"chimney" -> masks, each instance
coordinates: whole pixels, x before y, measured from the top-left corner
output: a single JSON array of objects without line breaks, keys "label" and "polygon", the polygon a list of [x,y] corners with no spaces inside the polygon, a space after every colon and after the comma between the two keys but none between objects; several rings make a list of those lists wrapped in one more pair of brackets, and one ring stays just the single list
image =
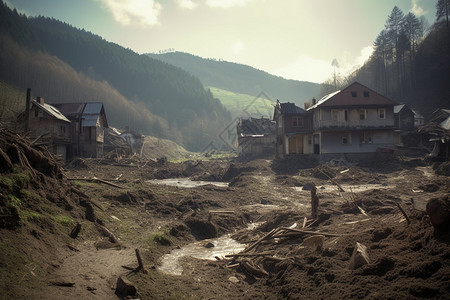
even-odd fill
[{"label": "chimney", "polygon": [[26,112],[25,119],[26,117],[25,124],[25,131],[27,132],[29,128],[29,115],[30,111],[31,97],[31,88],[27,88],[26,97],[26,105],[25,114]]},{"label": "chimney", "polygon": [[312,105],[315,105],[316,103],[316,99],[314,97],[312,100]]},{"label": "chimney", "polygon": [[40,105],[44,105],[44,98],[40,97],[37,97],[37,103],[42,104]]}]

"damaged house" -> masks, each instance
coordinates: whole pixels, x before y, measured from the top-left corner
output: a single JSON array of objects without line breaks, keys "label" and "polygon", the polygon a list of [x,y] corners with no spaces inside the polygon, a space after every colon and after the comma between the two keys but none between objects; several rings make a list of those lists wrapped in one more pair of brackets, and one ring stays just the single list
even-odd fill
[{"label": "damaged house", "polygon": [[256,156],[268,154],[273,154],[276,139],[275,124],[274,122],[267,118],[254,118],[244,119],[240,118],[237,125],[238,147],[238,154],[241,156]]},{"label": "damaged house", "polygon": [[396,129],[394,118],[394,107],[397,103],[357,82],[355,82],[345,88],[325,96],[316,103],[309,107],[307,111],[313,113],[314,148],[316,153],[324,154],[327,153],[365,153],[374,152],[381,148],[394,148],[394,132]]},{"label": "damaged house", "polygon": [[65,160],[71,159],[74,157],[87,157],[98,158],[103,156],[104,128],[108,127],[104,106],[102,102],[49,104],[45,102],[43,98],[39,97],[35,100],[31,99],[31,89],[27,89],[26,107],[25,112],[19,115],[19,121],[25,125],[25,131],[30,138],[35,139],[34,143],[46,146],[52,152]]},{"label": "damaged house", "polygon": [[57,103],[52,105],[71,121],[70,131],[70,135],[72,138],[72,142],[69,149],[69,154],[68,158],[77,157],[84,157],[99,158],[103,156],[104,132],[104,128],[108,127],[106,115],[103,103],[99,102],[88,102],[86,103]]},{"label": "damaged house", "polygon": [[281,157],[285,155],[294,154],[309,154],[314,153],[312,129],[312,114],[297,106],[293,103],[281,103],[277,100],[274,111],[274,116],[273,118],[276,123],[276,132],[277,136],[276,145],[276,153],[277,157]]},{"label": "damaged house", "polygon": [[30,138],[34,139],[35,143],[46,147],[49,151],[65,160],[67,159],[69,150],[72,140],[70,134],[71,121],[64,116],[59,110],[45,102],[43,98],[39,97],[35,100],[31,99],[29,90],[27,92],[26,110],[25,112],[18,117],[24,121],[25,121],[25,130],[28,134]]},{"label": "damaged house", "polygon": [[450,126],[450,109],[439,109],[433,112],[431,120],[425,125],[419,129],[419,132],[424,135],[425,135],[429,142],[433,143],[433,149],[429,155],[431,157],[445,160],[449,160]]},{"label": "damaged house", "polygon": [[396,129],[394,117],[394,107],[397,103],[357,82],[356,82],[343,89],[327,95],[318,101],[314,101],[306,111],[290,103],[281,103],[277,102],[274,113],[274,119],[277,123],[277,154],[281,156],[288,154],[331,154],[364,153],[375,152],[380,149],[388,150],[394,147],[394,133]]}]

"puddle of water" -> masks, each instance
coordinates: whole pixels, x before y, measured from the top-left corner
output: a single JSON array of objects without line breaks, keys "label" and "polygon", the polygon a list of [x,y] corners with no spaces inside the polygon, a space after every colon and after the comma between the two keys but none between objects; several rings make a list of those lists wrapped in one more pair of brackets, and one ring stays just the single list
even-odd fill
[{"label": "puddle of water", "polygon": [[[351,192],[352,191],[355,193],[360,192],[377,189],[391,189],[394,187],[381,184],[369,184],[367,185],[341,185],[343,189],[347,192]],[[318,193],[323,192],[337,192],[339,188],[335,185],[323,185],[321,186],[317,186],[317,191]],[[310,193],[310,191],[306,190],[302,190],[302,187],[292,187],[297,191],[302,191],[300,192]]]},{"label": "puddle of water", "polygon": [[[215,257],[223,257],[228,254],[232,254],[237,253],[245,249],[245,245],[238,242],[232,239],[229,234],[216,239],[203,240],[201,241],[186,245],[179,249],[175,249],[170,253],[163,256],[161,260],[161,265],[157,268],[162,272],[171,275],[181,275],[183,271],[183,268],[179,261],[183,256],[190,256],[198,259],[215,260]],[[215,247],[209,248],[203,246],[209,242],[215,245]]]},{"label": "puddle of water", "polygon": [[169,178],[167,179],[158,179],[148,180],[146,181],[147,183],[163,185],[173,186],[185,188],[191,188],[208,185],[212,185],[220,187],[228,187],[229,183],[225,182],[207,181],[196,181],[192,180],[189,178]]}]

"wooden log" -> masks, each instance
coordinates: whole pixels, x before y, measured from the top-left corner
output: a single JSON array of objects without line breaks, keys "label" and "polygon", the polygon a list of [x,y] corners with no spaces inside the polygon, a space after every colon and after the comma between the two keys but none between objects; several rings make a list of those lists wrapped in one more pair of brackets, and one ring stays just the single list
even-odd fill
[{"label": "wooden log", "polygon": [[121,186],[105,180],[94,177],[92,178],[67,178],[68,180],[75,181],[80,181],[97,182],[102,183],[118,188],[122,189],[126,189],[126,187]]},{"label": "wooden log", "polygon": [[302,228],[305,228],[307,220],[307,217],[304,217]]},{"label": "wooden log", "polygon": [[243,253],[247,253],[248,252],[257,246],[264,240],[269,238],[277,232],[279,231],[279,228],[277,228],[272,230],[261,238],[251,245],[242,251]]},{"label": "wooden log", "polygon": [[410,220],[406,213],[398,202],[394,201],[393,201],[397,206],[405,218],[407,222],[408,226],[410,224]]},{"label": "wooden log", "polygon": [[339,188],[339,191],[344,192],[345,192],[345,191],[339,183],[338,183],[327,174],[321,170],[319,168],[319,171],[323,174],[333,183]]},{"label": "wooden log", "polygon": [[148,273],[144,266],[143,261],[141,257],[139,249],[136,248],[135,251],[139,266],[138,267],[136,270],[137,271],[141,271],[145,274],[147,274]]},{"label": "wooden log", "polygon": [[343,235],[337,234],[327,233],[315,231],[311,231],[305,230],[295,229],[287,227],[281,227],[281,229],[289,231],[292,231],[307,234],[316,235],[320,235],[334,237],[338,237]]},{"label": "wooden log", "polygon": [[244,253],[230,254],[224,256],[226,257],[255,257],[260,256],[273,255],[273,252],[262,252],[260,253]]},{"label": "wooden log", "polygon": [[116,243],[120,242],[118,240],[112,232],[105,227],[100,225],[97,226],[101,229],[101,230],[104,235],[109,238],[110,242],[112,243]]},{"label": "wooden log", "polygon": [[317,189],[315,185],[316,184],[311,184],[311,210],[312,218],[316,219],[317,217],[318,208],[319,204],[319,200],[317,194]]},{"label": "wooden log", "polygon": [[69,236],[74,239],[77,237],[81,230],[81,224],[79,223],[77,223],[73,228],[70,233]]},{"label": "wooden log", "polygon": [[76,252],[80,252],[80,250],[75,247],[71,245],[67,244],[67,247],[71,250]]},{"label": "wooden log", "polygon": [[254,265],[248,260],[245,259],[241,261],[240,266],[247,274],[257,277],[264,277],[269,275],[266,271]]}]

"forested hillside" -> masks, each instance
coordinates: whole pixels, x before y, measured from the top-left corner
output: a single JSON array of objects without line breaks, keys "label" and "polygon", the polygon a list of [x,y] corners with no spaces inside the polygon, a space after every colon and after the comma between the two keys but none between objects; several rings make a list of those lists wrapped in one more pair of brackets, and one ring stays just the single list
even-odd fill
[{"label": "forested hillside", "polygon": [[[334,79],[330,79],[323,86],[327,93],[345,86],[354,81],[358,81],[387,96],[400,103],[405,103],[418,110],[427,117],[435,110],[439,108],[450,108],[450,30],[448,24],[448,16],[450,9],[450,0],[438,0],[437,6],[436,22],[428,29],[423,19],[419,18],[412,13],[404,14],[398,7],[394,7],[386,21],[385,26],[374,40],[374,52],[368,62],[361,68],[354,73],[344,78],[339,78],[337,86],[333,86]],[[449,6],[446,11],[445,5]]]},{"label": "forested hillside", "polygon": [[280,101],[291,101],[303,107],[303,103],[308,101],[317,96],[320,90],[320,85],[315,83],[292,80],[285,79],[254,68],[249,66],[225,61],[221,61],[210,59],[206,59],[186,53],[178,52],[158,54],[148,54],[149,56],[174,65],[186,70],[199,78],[205,86],[210,86],[238,93],[246,94],[254,97],[258,96],[262,92],[273,100],[280,99]]},{"label": "forested hillside", "polygon": [[105,40],[98,36],[56,20],[42,17],[28,18],[9,9],[4,3],[0,4],[0,36],[1,40],[0,65],[0,79],[20,88],[31,87],[34,94],[46,98],[48,102],[69,102],[104,101],[110,124],[118,126],[130,125],[136,130],[155,136],[169,138],[183,145],[190,150],[202,150],[231,120],[230,114],[212,94],[204,88],[200,80],[181,69],[137,53]]}]

